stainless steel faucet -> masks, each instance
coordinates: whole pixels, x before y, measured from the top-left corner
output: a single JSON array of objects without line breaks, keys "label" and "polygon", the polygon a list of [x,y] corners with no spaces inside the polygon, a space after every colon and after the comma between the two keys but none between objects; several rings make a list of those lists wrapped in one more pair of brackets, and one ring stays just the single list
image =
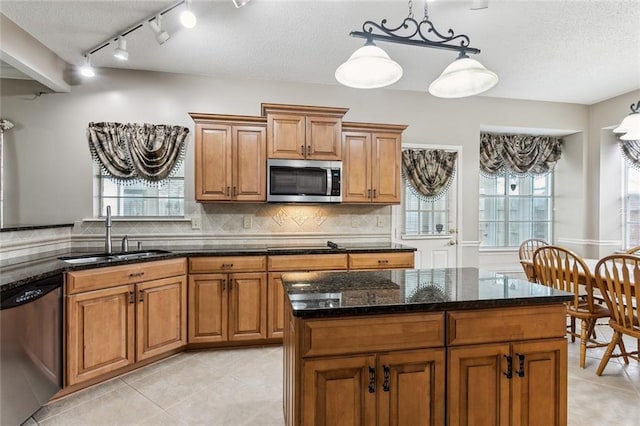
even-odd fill
[{"label": "stainless steel faucet", "polygon": [[105,233],[105,253],[110,254],[112,253],[111,229],[112,225],[111,210],[111,206],[106,206]]}]

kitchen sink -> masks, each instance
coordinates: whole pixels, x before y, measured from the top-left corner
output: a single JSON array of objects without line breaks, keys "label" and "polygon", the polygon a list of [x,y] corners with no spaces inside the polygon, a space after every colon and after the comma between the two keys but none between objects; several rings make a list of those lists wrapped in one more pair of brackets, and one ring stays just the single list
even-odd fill
[{"label": "kitchen sink", "polygon": [[82,264],[95,263],[142,259],[169,253],[171,252],[164,250],[145,250],[143,251],[137,251],[121,253],[108,254],[104,253],[80,255],[76,256],[67,256],[59,257],[58,259],[70,264]]}]

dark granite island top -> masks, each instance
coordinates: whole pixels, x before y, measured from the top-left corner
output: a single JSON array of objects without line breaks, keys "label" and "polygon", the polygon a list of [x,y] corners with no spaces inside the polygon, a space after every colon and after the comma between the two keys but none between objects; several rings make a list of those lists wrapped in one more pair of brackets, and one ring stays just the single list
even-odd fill
[{"label": "dark granite island top", "polygon": [[364,271],[288,273],[282,275],[283,285],[290,302],[293,316],[303,318],[313,318],[410,312],[421,312],[531,305],[566,302],[573,298],[572,294],[497,273],[473,268],[448,268],[444,269],[400,270],[373,272]]}]

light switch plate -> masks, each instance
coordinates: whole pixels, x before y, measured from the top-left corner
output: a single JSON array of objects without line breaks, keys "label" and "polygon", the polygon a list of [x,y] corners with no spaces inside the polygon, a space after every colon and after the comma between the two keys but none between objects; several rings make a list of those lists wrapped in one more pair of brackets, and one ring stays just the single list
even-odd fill
[{"label": "light switch plate", "polygon": [[201,228],[201,218],[199,217],[193,217],[192,216],[191,221],[192,230],[200,230]]},{"label": "light switch plate", "polygon": [[252,218],[250,215],[247,215],[243,216],[243,228],[246,229],[250,229],[252,226]]}]

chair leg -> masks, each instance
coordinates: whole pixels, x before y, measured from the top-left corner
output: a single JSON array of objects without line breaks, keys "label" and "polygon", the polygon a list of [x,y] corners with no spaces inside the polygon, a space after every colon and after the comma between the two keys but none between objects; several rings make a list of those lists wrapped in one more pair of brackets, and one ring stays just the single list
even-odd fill
[{"label": "chair leg", "polygon": [[597,369],[596,374],[599,376],[601,376],[606,366],[610,359],[612,354],[615,347],[618,343],[619,339],[621,339],[621,335],[618,331],[614,331],[614,334],[609,344],[608,345],[606,350]]},{"label": "chair leg", "polygon": [[575,342],[575,317],[570,317],[570,325],[571,337],[571,341],[572,343]]},{"label": "chair leg", "polygon": [[622,334],[620,333],[618,344],[622,356],[624,360],[625,364],[629,365],[629,360],[627,355],[627,351],[625,347]]},{"label": "chair leg", "polygon": [[581,322],[580,348],[580,367],[585,369],[586,355],[586,348],[587,340],[589,336],[589,328],[585,319],[584,318]]}]

